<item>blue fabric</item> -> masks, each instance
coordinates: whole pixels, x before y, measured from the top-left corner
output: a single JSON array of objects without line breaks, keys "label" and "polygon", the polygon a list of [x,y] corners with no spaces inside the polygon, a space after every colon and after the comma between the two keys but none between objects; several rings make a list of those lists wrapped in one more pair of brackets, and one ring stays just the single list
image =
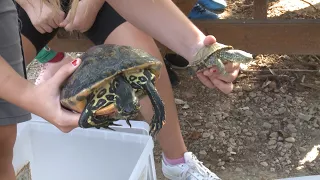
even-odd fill
[{"label": "blue fabric", "polygon": [[208,10],[211,11],[215,12],[216,11],[223,11],[227,6],[227,4],[225,0],[198,0],[198,4],[199,4]]},{"label": "blue fabric", "polygon": [[212,20],[215,19],[219,19],[218,15],[212,12],[205,9],[198,4],[196,4],[190,12],[188,16],[189,19],[208,19]]}]

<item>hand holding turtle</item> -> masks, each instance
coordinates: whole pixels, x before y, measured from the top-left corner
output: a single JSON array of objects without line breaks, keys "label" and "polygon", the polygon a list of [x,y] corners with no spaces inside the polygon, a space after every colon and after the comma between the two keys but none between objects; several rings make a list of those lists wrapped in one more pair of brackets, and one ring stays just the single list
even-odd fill
[{"label": "hand holding turtle", "polygon": [[[252,55],[243,51],[239,50],[233,50],[232,47],[221,44],[218,45],[216,50],[209,49],[216,41],[213,36],[209,35],[204,39],[203,44],[207,47],[203,47],[205,48],[209,47],[207,50],[203,50],[200,55],[202,59],[207,58],[208,62],[203,63],[202,60],[196,63],[192,61],[192,65],[188,68],[195,68],[197,76],[202,83],[209,88],[217,88],[226,94],[230,93],[233,89],[233,85],[232,83],[236,78],[239,72],[240,67],[240,63],[244,62],[245,63],[253,60]],[[224,53],[223,55],[219,54],[220,52]],[[207,57],[209,55],[213,57],[208,58]],[[217,53],[213,55],[209,53]],[[222,67],[219,63],[223,63]],[[198,71],[196,70],[201,69]]]},{"label": "hand holding turtle", "polygon": [[67,133],[74,129],[74,128],[78,127],[78,123],[80,116],[80,114],[72,112],[63,108],[60,103],[60,89],[61,85],[66,78],[73,73],[76,68],[78,67],[82,60],[78,59],[65,65],[58,70],[52,78],[41,84],[33,88],[31,93],[35,96],[32,97],[37,101],[30,105],[33,106],[31,112],[40,116],[45,119],[49,122],[54,125],[63,132]]}]

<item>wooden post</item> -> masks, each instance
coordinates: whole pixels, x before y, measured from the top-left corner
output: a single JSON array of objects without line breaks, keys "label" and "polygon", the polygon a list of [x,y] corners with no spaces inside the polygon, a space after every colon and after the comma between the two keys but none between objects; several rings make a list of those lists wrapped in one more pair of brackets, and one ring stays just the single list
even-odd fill
[{"label": "wooden post", "polygon": [[267,19],[268,2],[268,0],[254,0],[254,16],[253,14],[254,19],[259,20]]}]

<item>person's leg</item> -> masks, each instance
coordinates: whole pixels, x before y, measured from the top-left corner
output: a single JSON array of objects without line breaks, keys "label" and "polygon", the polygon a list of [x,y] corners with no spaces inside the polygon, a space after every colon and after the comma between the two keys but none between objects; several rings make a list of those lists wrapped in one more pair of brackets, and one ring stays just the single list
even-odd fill
[{"label": "person's leg", "polygon": [[[182,174],[201,177],[216,177],[216,175],[200,165],[195,157],[191,153],[187,153],[187,149],[182,136],[179,123],[178,115],[175,103],[172,89],[166,68],[164,64],[161,73],[161,77],[156,83],[156,87],[165,104],[166,118],[166,123],[161,130],[157,138],[165,156],[163,166],[163,171],[167,177],[176,177],[180,179]],[[109,44],[126,45],[141,49],[156,57],[163,62],[163,60],[159,50],[154,40],[149,36],[121,18],[107,3],[105,3],[98,15],[94,24],[90,30],[85,33],[96,45],[104,43]],[[141,102],[141,113],[146,121],[150,121],[153,115],[153,109],[150,101],[148,97],[145,97]],[[184,158],[192,163],[206,173],[201,175],[199,170],[195,170],[194,173],[183,173],[184,169],[187,165]]]},{"label": "person's leg", "polygon": [[[133,47],[142,49],[156,57],[163,62],[160,52],[153,39],[127,22],[113,10],[111,6],[105,3],[99,13],[94,24],[88,32],[84,34],[97,45],[100,44],[109,44],[128,45]],[[177,158],[182,157],[184,152],[186,152],[186,148],[181,133],[177,113],[173,97],[173,93],[165,66],[163,66],[160,79],[158,81],[156,86],[166,106],[167,121],[165,125],[158,136],[159,141],[164,150],[164,152],[168,158]],[[151,119],[153,110],[150,101],[146,98],[141,103],[143,116],[149,120]]]},{"label": "person's leg", "polygon": [[[14,169],[12,164],[13,156],[13,148],[15,143],[16,135],[16,125],[8,125],[6,126],[0,126],[0,133],[1,131],[0,142],[0,179],[15,180],[15,174]],[[1,118],[0,120],[1,122]]]},{"label": "person's leg", "polygon": [[[181,134],[177,112],[177,110],[174,102],[173,93],[167,71],[165,66],[162,67],[160,79],[157,82],[156,87],[158,91],[166,106],[165,109],[167,118],[166,123],[163,127],[158,136],[158,138],[160,145],[163,149],[165,155],[169,158],[176,158],[183,157],[183,154],[187,151]],[[128,45],[133,47],[142,49],[147,52],[156,57],[163,62],[160,52],[153,39],[127,22],[125,22],[115,29],[109,36],[105,41],[105,44],[109,44]],[[153,115],[153,111],[151,103],[147,97],[140,102],[142,107],[141,112],[146,120],[150,121]]]},{"label": "person's leg", "polygon": [[[13,156],[13,150],[16,138],[17,123],[23,122],[29,120],[31,117],[30,113],[25,110],[5,101],[2,99],[0,99],[0,180],[16,180],[14,169],[12,164]],[[1,44],[0,49],[0,56],[4,58],[7,62],[17,73],[23,77],[25,74],[23,63],[23,58],[21,48],[20,38],[19,33],[19,29],[18,16],[15,10],[15,6],[13,0],[0,0],[0,40]]]}]

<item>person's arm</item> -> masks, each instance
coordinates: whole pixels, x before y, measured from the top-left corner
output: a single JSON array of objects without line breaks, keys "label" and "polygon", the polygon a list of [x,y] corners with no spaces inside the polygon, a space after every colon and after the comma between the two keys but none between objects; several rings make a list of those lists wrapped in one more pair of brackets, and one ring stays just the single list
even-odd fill
[{"label": "person's arm", "polygon": [[135,26],[148,34],[175,52],[179,54],[185,58],[189,61],[193,58],[198,49],[203,46],[203,42],[206,36],[195,26],[171,0],[106,0],[115,10],[129,22]]},{"label": "person's arm", "polygon": [[17,3],[23,8],[28,5],[30,5],[30,2],[26,0],[16,0]]},{"label": "person's arm", "polygon": [[62,131],[65,132],[69,132],[74,128],[78,127],[78,121],[80,117],[80,113],[74,113],[63,108],[60,103],[60,87],[63,82],[67,77],[71,75],[81,62],[81,60],[74,61],[63,66],[58,70],[54,76],[45,82],[41,84],[36,86],[27,80],[22,77],[6,62],[2,56],[0,56],[0,98],[6,101],[22,108],[43,118],[54,125]]},{"label": "person's arm", "polygon": [[4,60],[2,56],[0,56],[0,82],[1,86],[0,91],[0,98],[5,100],[20,107],[32,112],[35,111],[31,108],[35,107],[34,101],[38,98],[34,97],[32,89],[33,89],[33,84],[32,84],[27,80],[22,77]]}]

